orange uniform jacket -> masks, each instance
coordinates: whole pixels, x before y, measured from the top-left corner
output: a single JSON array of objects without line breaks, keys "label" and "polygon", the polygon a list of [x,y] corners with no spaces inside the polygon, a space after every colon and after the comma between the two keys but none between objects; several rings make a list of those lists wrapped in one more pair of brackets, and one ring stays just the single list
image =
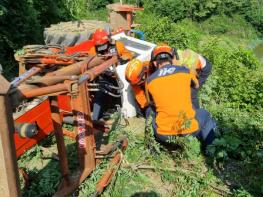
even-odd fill
[{"label": "orange uniform jacket", "polygon": [[155,106],[157,115],[156,116],[157,132],[161,135],[170,135],[187,134],[192,133],[198,130],[199,126],[197,121],[195,118],[195,111],[192,106],[191,95],[191,81],[194,81],[194,83],[199,84],[194,74],[192,74],[188,68],[181,66],[170,65],[168,64],[159,69],[150,76],[147,81],[146,88],[147,88]]},{"label": "orange uniform jacket", "polygon": [[[115,41],[115,45],[118,55],[124,60],[131,60],[133,57],[132,53],[126,49],[123,43],[119,41]],[[95,47],[95,46],[91,48],[88,52],[88,54],[92,55],[96,55],[97,53]]]}]

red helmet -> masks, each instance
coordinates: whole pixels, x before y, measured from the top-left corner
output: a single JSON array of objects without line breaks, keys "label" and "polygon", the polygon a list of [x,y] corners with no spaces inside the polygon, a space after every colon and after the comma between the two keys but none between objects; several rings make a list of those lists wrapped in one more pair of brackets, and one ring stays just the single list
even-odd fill
[{"label": "red helmet", "polygon": [[102,29],[97,29],[94,33],[92,37],[93,42],[94,40],[95,45],[102,45],[107,43],[108,41],[109,43],[108,32]]}]

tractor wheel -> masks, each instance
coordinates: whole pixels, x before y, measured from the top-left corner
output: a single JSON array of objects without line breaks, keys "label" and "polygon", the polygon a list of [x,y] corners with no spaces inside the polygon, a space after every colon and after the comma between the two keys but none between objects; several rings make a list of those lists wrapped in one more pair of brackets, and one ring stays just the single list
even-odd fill
[{"label": "tractor wheel", "polygon": [[109,24],[103,21],[89,20],[83,20],[79,21],[61,22],[57,24],[54,24],[44,30],[44,35],[45,43],[48,44],[57,44],[65,46],[73,46],[82,42],[82,41],[90,39],[91,36],[94,31],[98,28],[103,28],[105,29],[109,27]]}]

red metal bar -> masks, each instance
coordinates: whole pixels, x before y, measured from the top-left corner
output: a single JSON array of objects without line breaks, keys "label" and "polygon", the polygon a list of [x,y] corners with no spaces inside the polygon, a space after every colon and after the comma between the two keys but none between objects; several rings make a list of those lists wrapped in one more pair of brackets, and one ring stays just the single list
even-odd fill
[{"label": "red metal bar", "polygon": [[27,64],[54,64],[65,65],[69,65],[74,63],[77,61],[73,58],[65,58],[65,59],[57,57],[50,57],[46,56],[48,57],[38,57],[24,58],[22,61]]}]

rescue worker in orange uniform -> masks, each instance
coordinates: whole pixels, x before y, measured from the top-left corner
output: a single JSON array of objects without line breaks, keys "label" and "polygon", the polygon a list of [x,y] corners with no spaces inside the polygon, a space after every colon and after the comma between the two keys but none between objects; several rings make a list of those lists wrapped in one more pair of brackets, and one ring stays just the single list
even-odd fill
[{"label": "rescue worker in orange uniform", "polygon": [[126,68],[125,72],[125,76],[126,80],[130,83],[132,89],[135,97],[135,99],[138,105],[137,112],[137,114],[144,116],[145,116],[145,111],[148,106],[148,102],[145,93],[145,80],[148,74],[149,70],[149,62],[143,62],[137,59],[133,59],[133,60],[129,62]]},{"label": "rescue worker in orange uniform", "polygon": [[[191,96],[193,105],[196,109],[200,109],[198,97],[198,92],[203,85],[207,79],[211,72],[212,66],[210,62],[203,56],[189,49],[184,50],[175,50],[175,56],[174,54],[173,64],[180,66],[184,66],[188,68],[195,74],[197,78],[199,83],[198,89],[191,85]],[[137,113],[141,114],[141,111],[145,113],[146,104],[147,104],[146,100],[146,96],[144,90],[145,90],[144,86],[145,76],[142,75],[142,73],[146,74],[146,73],[150,74],[152,72],[149,66],[150,62],[148,61],[143,63],[139,60],[132,60],[128,65],[126,69],[126,80],[130,83],[134,93],[136,100],[140,107],[140,110],[137,110]]]},{"label": "rescue worker in orange uniform", "polygon": [[[123,43],[119,41],[112,41],[108,32],[102,29],[97,29],[94,33],[92,37],[92,41],[94,42],[94,47],[91,48],[88,52],[88,54],[93,55],[118,55],[120,64],[123,64],[132,59],[133,57],[132,53],[126,49]],[[103,117],[103,112],[105,111],[108,102],[104,102],[107,101],[112,100],[113,103],[116,103],[116,99],[113,98],[109,96],[109,95],[102,91],[98,91],[95,95],[94,99],[93,110],[92,119],[94,120],[98,120]],[[98,83],[102,82],[114,86],[118,86],[118,85],[115,80],[112,79],[112,73],[106,71],[106,72],[99,76],[98,77]]]},{"label": "rescue worker in orange uniform", "polygon": [[[155,48],[152,53],[152,66],[154,66],[156,70],[148,78],[146,82],[146,90],[148,92],[151,103],[151,108],[154,113],[153,120],[153,126],[156,140],[162,142],[167,142],[172,136],[183,136],[192,135],[202,140],[207,145],[212,143],[214,136],[215,123],[207,110],[201,109],[194,109],[191,97],[191,84],[194,84],[194,88],[199,88],[199,84],[195,74],[191,70],[184,66],[173,65],[173,61],[175,52],[172,48],[167,45],[160,45]],[[146,116],[149,117],[149,112]]]},{"label": "rescue worker in orange uniform", "polygon": [[93,55],[104,55],[117,54],[120,58],[122,61],[126,61],[126,62],[132,59],[133,57],[132,53],[125,48],[124,44],[120,41],[114,41],[110,39],[110,36],[107,31],[106,31],[102,29],[97,29],[94,33],[92,37],[92,39],[94,43],[94,47],[91,48],[88,52],[88,54]]}]

